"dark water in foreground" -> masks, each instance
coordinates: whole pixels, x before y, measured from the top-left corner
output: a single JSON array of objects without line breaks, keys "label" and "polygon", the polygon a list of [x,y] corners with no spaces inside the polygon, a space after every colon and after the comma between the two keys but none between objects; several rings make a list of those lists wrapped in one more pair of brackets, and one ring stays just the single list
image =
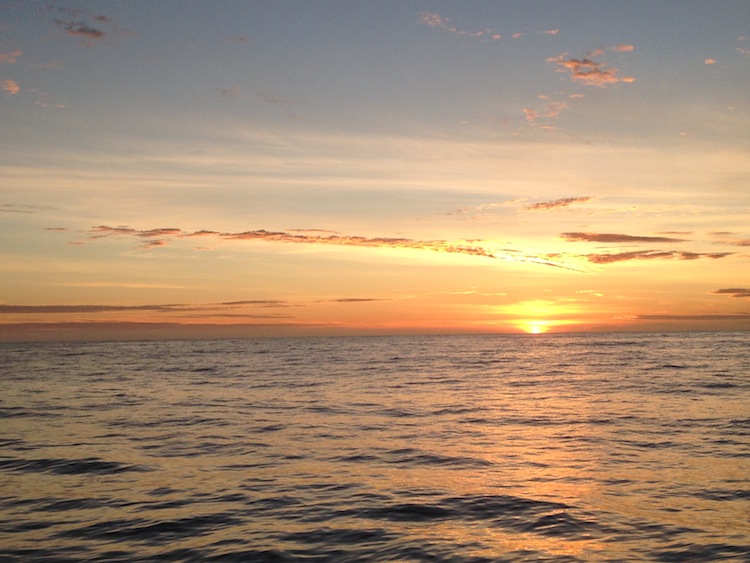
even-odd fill
[{"label": "dark water in foreground", "polygon": [[750,334],[744,333],[662,335],[579,335],[284,339],[206,342],[0,344],[0,561],[299,561],[750,561]]}]

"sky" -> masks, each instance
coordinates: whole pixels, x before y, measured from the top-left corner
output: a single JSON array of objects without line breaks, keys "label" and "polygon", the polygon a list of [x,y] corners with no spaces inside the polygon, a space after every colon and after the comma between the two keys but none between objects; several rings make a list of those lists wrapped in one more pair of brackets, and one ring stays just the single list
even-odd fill
[{"label": "sky", "polygon": [[19,340],[435,333],[546,333],[582,331],[750,330],[750,1],[575,1],[194,1],[48,2],[0,0],[0,340]]}]

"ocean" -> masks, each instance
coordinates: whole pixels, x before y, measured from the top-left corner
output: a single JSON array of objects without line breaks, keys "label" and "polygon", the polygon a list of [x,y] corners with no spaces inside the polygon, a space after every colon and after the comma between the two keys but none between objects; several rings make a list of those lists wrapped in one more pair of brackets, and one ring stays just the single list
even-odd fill
[{"label": "ocean", "polygon": [[619,334],[581,334],[303,338],[208,341],[45,343],[0,344],[0,561],[428,561],[432,562],[549,561],[750,561],[750,333]]}]

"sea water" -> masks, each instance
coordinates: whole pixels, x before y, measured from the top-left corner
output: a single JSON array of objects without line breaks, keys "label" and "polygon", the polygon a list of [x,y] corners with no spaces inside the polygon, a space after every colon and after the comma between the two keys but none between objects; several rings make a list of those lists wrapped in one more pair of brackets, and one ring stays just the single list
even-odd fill
[{"label": "sea water", "polygon": [[0,348],[0,561],[451,561],[750,561],[750,333],[688,333],[684,334],[589,334],[268,339],[226,341],[2,344]]}]

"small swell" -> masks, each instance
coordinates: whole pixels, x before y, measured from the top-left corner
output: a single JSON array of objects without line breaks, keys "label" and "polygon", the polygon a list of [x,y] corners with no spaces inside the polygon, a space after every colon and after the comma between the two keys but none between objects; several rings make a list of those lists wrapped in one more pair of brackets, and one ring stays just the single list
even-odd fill
[{"label": "small swell", "polygon": [[30,460],[18,459],[0,459],[0,470],[5,470],[23,472],[31,472],[50,473],[62,475],[70,475],[93,474],[99,475],[108,474],[114,474],[133,471],[138,472],[150,471],[151,469],[144,466],[105,461],[98,458],[85,458],[81,459],[34,459]]}]

